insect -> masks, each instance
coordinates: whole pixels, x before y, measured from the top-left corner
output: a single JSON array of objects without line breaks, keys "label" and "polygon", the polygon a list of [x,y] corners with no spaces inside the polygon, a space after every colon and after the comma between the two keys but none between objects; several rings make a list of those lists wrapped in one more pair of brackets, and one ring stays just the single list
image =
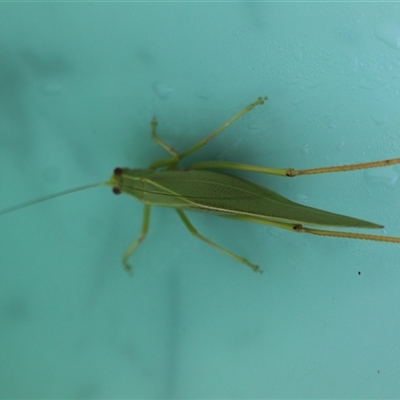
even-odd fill
[{"label": "insect", "polygon": [[127,271],[131,270],[128,260],[136,248],[145,238],[149,228],[151,206],[173,207],[189,232],[209,245],[251,268],[254,272],[261,272],[260,268],[248,260],[218,245],[198,232],[187,217],[186,211],[195,211],[204,212],[231,219],[264,224],[297,232],[326,236],[400,243],[400,238],[358,233],[310,228],[309,225],[336,228],[383,228],[383,226],[367,221],[298,204],[260,185],[224,172],[216,172],[220,169],[248,171],[287,177],[381,167],[400,163],[400,158],[356,164],[309,169],[304,170],[268,168],[226,161],[208,161],[196,163],[187,168],[178,168],[180,161],[200,149],[238,119],[258,105],[262,105],[267,98],[260,97],[236,114],[212,133],[180,154],[157,135],[157,122],[155,118],[151,121],[151,138],[168,153],[169,157],[154,161],[147,169],[116,168],[109,180],[64,191],[26,203],[11,207],[0,212],[1,215],[56,197],[102,185],[110,186],[115,194],[125,193],[136,198],[144,204],[144,213],[140,234],[124,253],[122,263]]}]

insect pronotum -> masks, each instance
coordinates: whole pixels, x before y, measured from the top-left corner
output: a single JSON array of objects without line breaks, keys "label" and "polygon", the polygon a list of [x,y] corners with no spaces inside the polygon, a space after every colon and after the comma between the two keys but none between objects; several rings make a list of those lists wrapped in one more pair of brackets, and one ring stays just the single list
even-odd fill
[{"label": "insect pronotum", "polygon": [[155,118],[151,121],[151,138],[170,155],[168,158],[156,160],[145,169],[115,168],[109,180],[64,191],[2,210],[1,215],[56,197],[102,185],[111,186],[115,194],[125,193],[135,197],[144,204],[144,213],[140,235],[125,251],[122,261],[125,269],[130,272],[128,260],[133,252],[146,236],[149,226],[151,206],[174,207],[178,215],[191,234],[236,260],[247,265],[255,272],[261,272],[260,268],[248,260],[224,248],[203,236],[195,228],[186,215],[186,211],[199,211],[237,220],[259,223],[303,233],[326,236],[400,243],[400,238],[358,233],[318,229],[307,227],[312,225],[336,228],[383,228],[383,226],[363,220],[329,212],[298,204],[262,186],[241,178],[222,172],[214,171],[219,169],[248,171],[287,177],[381,167],[400,163],[400,158],[364,163],[301,170],[268,168],[226,161],[208,161],[196,163],[186,168],[177,167],[180,161],[201,148],[238,119],[255,107],[264,103],[266,98],[259,97],[256,101],[247,106],[209,135],[180,154],[157,136],[157,122]]}]

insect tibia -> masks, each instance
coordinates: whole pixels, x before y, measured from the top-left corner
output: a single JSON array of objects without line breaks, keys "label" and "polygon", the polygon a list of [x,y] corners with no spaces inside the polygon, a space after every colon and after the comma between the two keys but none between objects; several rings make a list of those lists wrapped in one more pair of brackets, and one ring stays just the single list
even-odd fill
[{"label": "insect tibia", "polygon": [[315,235],[323,236],[338,237],[352,239],[356,239],[374,241],[386,242],[400,244],[400,237],[389,237],[378,235],[365,234],[348,232],[327,231],[323,230],[306,228],[301,225],[296,225],[292,227],[295,231],[300,232],[307,233]]},{"label": "insect tibia", "polygon": [[286,176],[291,177],[301,175],[320,174],[324,173],[343,172],[356,170],[373,168],[384,167],[391,165],[400,164],[400,158],[393,158],[395,159],[380,160],[380,161],[352,164],[337,166],[333,166],[317,168],[301,170],[289,169],[286,172]]}]

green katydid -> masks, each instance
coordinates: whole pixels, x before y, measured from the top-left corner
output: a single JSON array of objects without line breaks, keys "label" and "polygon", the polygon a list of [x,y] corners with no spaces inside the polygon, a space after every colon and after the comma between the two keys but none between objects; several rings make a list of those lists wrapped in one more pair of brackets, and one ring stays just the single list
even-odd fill
[{"label": "green katydid", "polygon": [[290,177],[301,175],[346,171],[387,166],[400,163],[400,158],[366,163],[310,169],[302,170],[269,168],[223,161],[209,161],[196,163],[187,168],[178,168],[179,162],[205,145],[235,121],[257,106],[263,104],[266,99],[260,97],[235,115],[208,136],[182,153],[178,152],[158,137],[156,119],[151,120],[151,135],[153,140],[170,154],[169,158],[157,160],[145,169],[116,168],[108,181],[92,184],[61,192],[3,210],[0,215],[55,197],[101,185],[111,186],[115,194],[125,193],[135,197],[144,204],[144,215],[140,235],[123,254],[123,264],[126,270],[130,270],[128,260],[133,252],[146,236],[149,226],[151,206],[174,207],[178,215],[191,234],[236,260],[247,265],[256,272],[261,272],[259,267],[246,259],[220,246],[198,233],[186,215],[185,211],[201,211],[232,219],[265,224],[280,228],[317,235],[400,243],[400,238],[376,235],[308,228],[302,224],[339,228],[384,228],[381,225],[351,217],[333,213],[298,204],[262,186],[235,176],[215,171],[216,169],[248,171]]}]

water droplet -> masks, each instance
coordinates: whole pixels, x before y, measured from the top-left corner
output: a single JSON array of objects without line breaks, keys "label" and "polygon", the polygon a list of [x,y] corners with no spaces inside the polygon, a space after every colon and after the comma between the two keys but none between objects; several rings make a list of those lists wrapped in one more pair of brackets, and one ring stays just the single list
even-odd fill
[{"label": "water droplet", "polygon": [[297,61],[302,62],[304,57],[303,58],[303,53],[301,49],[298,49],[293,52],[293,53],[296,60]]},{"label": "water droplet", "polygon": [[55,80],[49,80],[41,86],[40,89],[41,92],[46,95],[58,95],[62,90],[63,89],[61,84],[59,81]]},{"label": "water droplet", "polygon": [[336,128],[336,119],[335,117],[330,115],[326,115],[325,118],[327,125],[329,129],[332,129]]},{"label": "water droplet", "polygon": [[394,190],[395,187],[399,177],[399,173],[395,171],[394,167],[388,167],[384,168],[370,169],[364,171],[364,178],[366,182],[370,185],[377,186],[375,185],[384,186]]},{"label": "water droplet", "polygon": [[375,28],[374,33],[376,38],[384,43],[390,47],[396,49],[400,49],[400,27],[396,23],[392,22],[387,22],[380,25]]},{"label": "water droplet", "polygon": [[328,124],[328,128],[331,129],[332,129],[336,128],[337,124],[332,121],[329,121]]},{"label": "water droplet", "polygon": [[260,129],[260,125],[256,121],[252,121],[247,124],[247,126],[248,130],[255,131],[259,130]]},{"label": "water droplet", "polygon": [[165,100],[169,98],[171,94],[174,90],[172,87],[162,82],[155,82],[152,87],[156,94],[161,100]]},{"label": "water droplet", "polygon": [[400,208],[400,204],[399,200],[400,196],[400,185],[398,184],[399,180],[400,170],[398,166],[393,166],[391,167],[381,168],[365,170],[363,174],[365,180],[368,184],[367,190],[370,197],[377,201],[381,204],[385,204],[398,209]]},{"label": "water droplet", "polygon": [[373,90],[374,89],[374,85],[368,80],[361,80],[359,84],[359,87],[363,89],[369,90]]},{"label": "water droplet", "polygon": [[388,118],[386,114],[373,114],[375,115],[371,115],[371,119],[375,122],[376,125],[381,125],[385,124],[388,120]]},{"label": "water droplet", "polygon": [[308,202],[308,197],[306,195],[302,194],[297,194],[295,197],[295,201],[301,203],[299,204],[304,204]]},{"label": "water droplet", "polygon": [[268,229],[267,234],[272,237],[276,238],[280,238],[282,237],[284,233],[282,229],[277,229],[274,227],[272,227]]},{"label": "water droplet", "polygon": [[298,105],[300,104],[304,101],[304,97],[302,96],[298,96],[300,97],[294,98],[293,99],[291,102],[292,105]]}]

